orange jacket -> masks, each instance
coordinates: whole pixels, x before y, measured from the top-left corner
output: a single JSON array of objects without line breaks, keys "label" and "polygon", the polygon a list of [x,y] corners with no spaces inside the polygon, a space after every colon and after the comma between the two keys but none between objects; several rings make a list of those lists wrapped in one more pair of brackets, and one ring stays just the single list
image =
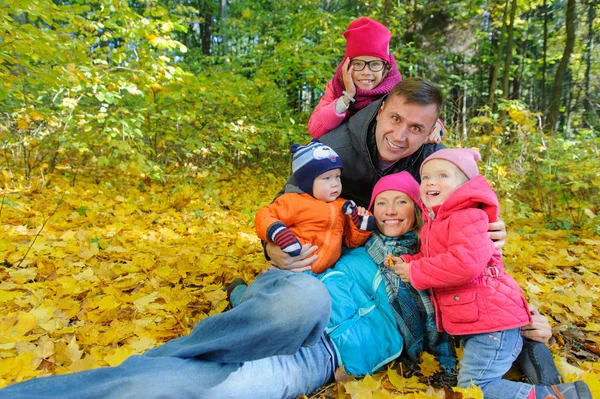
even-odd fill
[{"label": "orange jacket", "polygon": [[328,203],[318,200],[307,194],[288,193],[280,196],[271,204],[257,212],[255,219],[255,226],[258,236],[264,241],[268,241],[266,236],[269,226],[278,221],[284,223],[296,236],[302,244],[309,243],[318,246],[318,258],[311,267],[314,273],[321,273],[335,264],[341,255],[342,244],[350,248],[358,247],[364,244],[370,236],[371,232],[358,229],[351,220],[349,216],[344,214],[342,210],[345,200],[340,198]]}]

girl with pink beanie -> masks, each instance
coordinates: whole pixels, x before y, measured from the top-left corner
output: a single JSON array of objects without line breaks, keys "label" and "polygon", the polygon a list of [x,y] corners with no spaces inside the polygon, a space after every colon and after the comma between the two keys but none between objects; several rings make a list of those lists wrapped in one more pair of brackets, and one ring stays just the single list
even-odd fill
[{"label": "girl with pink beanie", "polygon": [[583,381],[553,385],[534,385],[502,379],[522,350],[523,342],[520,329],[531,322],[531,315],[523,293],[517,282],[506,272],[500,253],[489,238],[486,226],[498,219],[499,205],[497,196],[484,177],[478,173],[479,152],[473,149],[443,149],[432,154],[422,163],[420,193],[424,208],[425,224],[421,231],[421,249],[417,255],[401,255],[391,267],[401,278],[418,290],[429,289],[435,310],[437,327],[439,331],[460,337],[464,351],[458,375],[458,386],[467,388],[473,383],[481,388],[485,398],[513,398],[524,399],[547,398],[592,398],[589,389]]},{"label": "girl with pink beanie", "polygon": [[[364,16],[353,21],[344,33],[346,41],[346,49],[344,59],[341,64],[337,67],[335,75],[326,85],[325,92],[309,119],[308,129],[312,137],[317,138],[337,127],[346,119],[358,111],[389,93],[396,84],[402,80],[395,60],[389,49],[391,33],[383,24]],[[439,120],[427,142],[439,142],[443,131],[443,124]]]}]

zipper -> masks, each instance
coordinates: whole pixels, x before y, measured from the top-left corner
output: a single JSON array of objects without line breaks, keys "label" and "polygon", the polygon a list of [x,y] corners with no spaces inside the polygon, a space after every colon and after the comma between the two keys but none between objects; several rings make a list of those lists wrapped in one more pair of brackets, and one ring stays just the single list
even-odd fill
[{"label": "zipper", "polygon": [[328,203],[330,210],[330,223],[328,227],[324,238],[322,247],[320,251],[322,253],[328,253],[329,248],[331,240],[331,236],[336,220],[336,214],[335,207],[332,203]]}]

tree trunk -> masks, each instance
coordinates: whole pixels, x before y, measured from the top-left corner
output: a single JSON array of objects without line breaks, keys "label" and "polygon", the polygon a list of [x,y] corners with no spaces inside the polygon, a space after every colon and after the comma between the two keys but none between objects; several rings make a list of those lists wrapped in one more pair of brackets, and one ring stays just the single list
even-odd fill
[{"label": "tree trunk", "polygon": [[202,21],[199,23],[200,39],[202,54],[207,55],[211,54],[212,29],[213,15],[213,5],[211,1],[201,0],[198,3],[198,10],[200,10]]},{"label": "tree trunk", "polygon": [[554,79],[550,109],[548,120],[548,126],[550,130],[555,131],[557,126],[559,110],[560,110],[563,83],[570,58],[574,48],[575,38],[575,0],[568,0],[566,16],[566,42],[564,51]]},{"label": "tree trunk", "polygon": [[[223,26],[225,22],[224,22],[227,17],[227,0],[219,0],[220,6],[219,14],[220,18],[219,20],[220,24],[220,26]],[[222,39],[221,44],[221,48],[222,54],[229,54],[229,46],[227,34],[223,33],[221,39]]]},{"label": "tree trunk", "polygon": [[509,0],[506,0],[503,15],[501,28],[499,37],[497,43],[497,51],[495,63],[494,68],[492,72],[489,90],[488,106],[489,105],[493,112],[495,105],[495,93],[497,82],[497,77],[501,59],[502,51],[504,40],[504,34],[506,26],[506,21],[508,10]]},{"label": "tree trunk", "polygon": [[509,97],[509,82],[510,72],[512,60],[512,55],[514,39],[514,24],[516,13],[517,4],[517,0],[512,0],[509,23],[507,29],[507,37],[506,54],[504,64],[502,85],[503,97],[507,100]]},{"label": "tree trunk", "polygon": [[591,99],[590,86],[590,81],[591,61],[593,50],[593,39],[594,35],[593,26],[593,22],[595,18],[595,3],[590,1],[588,8],[587,23],[588,21],[588,36],[586,52],[586,68],[584,78],[584,106],[585,110],[584,121],[590,128],[592,125],[591,120],[594,119],[593,110]]},{"label": "tree trunk", "polygon": [[546,0],[544,0],[543,7],[544,13],[543,36],[543,55],[542,70],[541,93],[541,111],[544,116],[547,110],[546,105],[546,83],[547,61],[547,54],[548,32],[548,8]]}]

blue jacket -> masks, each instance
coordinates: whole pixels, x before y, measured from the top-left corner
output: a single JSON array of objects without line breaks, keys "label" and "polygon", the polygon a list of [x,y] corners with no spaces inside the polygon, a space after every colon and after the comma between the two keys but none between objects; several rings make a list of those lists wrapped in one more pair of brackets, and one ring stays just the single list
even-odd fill
[{"label": "blue jacket", "polygon": [[400,334],[388,299],[382,274],[364,247],[345,251],[334,267],[317,276],[329,290],[332,300],[332,311],[326,332],[332,341],[337,357],[339,366],[344,366],[346,373],[360,376],[373,373],[400,355],[403,347],[403,340]]}]

